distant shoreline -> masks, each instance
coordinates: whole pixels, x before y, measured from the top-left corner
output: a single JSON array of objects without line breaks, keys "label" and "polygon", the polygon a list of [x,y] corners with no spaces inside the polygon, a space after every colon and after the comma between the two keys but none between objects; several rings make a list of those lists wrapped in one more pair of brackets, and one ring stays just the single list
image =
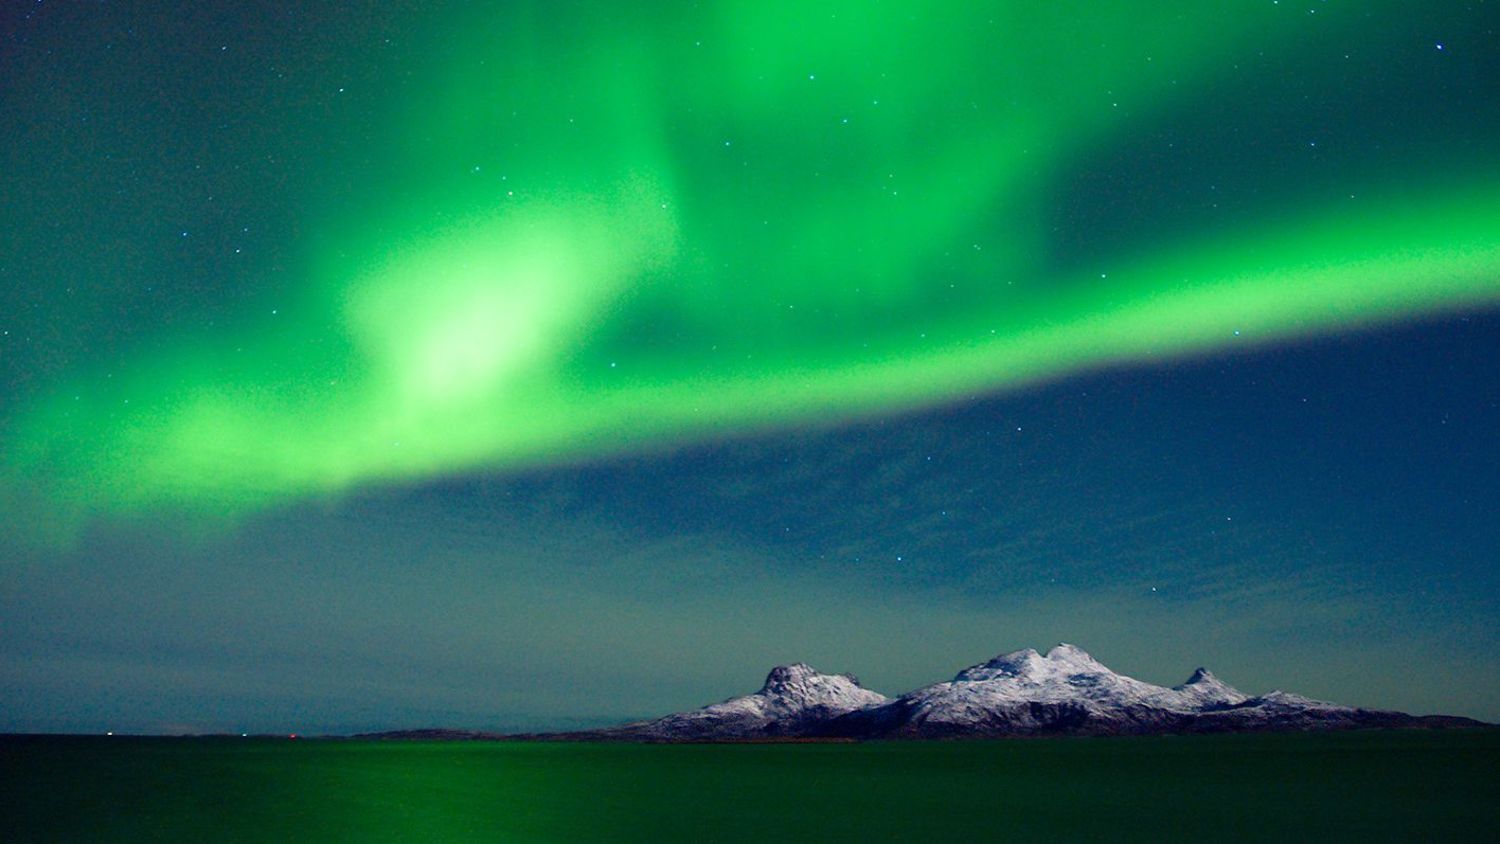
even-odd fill
[{"label": "distant shoreline", "polygon": [[203,733],[199,734],[0,732],[0,742],[51,740],[127,740],[245,741],[266,742],[401,742],[496,743],[659,745],[821,745],[998,742],[1076,739],[1179,738],[1286,735],[1324,736],[1341,734],[1460,732],[1500,732],[1500,724],[1475,721],[1471,723],[1447,723],[1451,716],[1427,716],[1444,721],[1440,723],[1331,729],[1268,729],[1244,731],[1192,732],[1152,732],[1107,734],[1043,733],[1003,735],[903,736],[870,738],[793,736],[767,737],[668,739],[585,733],[505,733],[440,729],[396,730],[370,733],[298,735],[267,733]]}]

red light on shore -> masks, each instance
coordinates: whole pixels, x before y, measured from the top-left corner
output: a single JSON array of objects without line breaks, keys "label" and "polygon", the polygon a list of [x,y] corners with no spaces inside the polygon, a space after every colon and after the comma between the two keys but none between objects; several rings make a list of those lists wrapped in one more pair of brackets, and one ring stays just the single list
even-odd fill
[{"label": "red light on shore", "polygon": [[298,738],[298,734],[292,733],[294,734],[289,734],[288,738],[294,740]]}]

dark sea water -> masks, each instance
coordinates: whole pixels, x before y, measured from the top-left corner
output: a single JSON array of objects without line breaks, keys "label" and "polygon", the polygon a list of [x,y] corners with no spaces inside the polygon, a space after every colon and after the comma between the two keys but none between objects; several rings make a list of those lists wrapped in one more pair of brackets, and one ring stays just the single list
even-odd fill
[{"label": "dark sea water", "polygon": [[1292,735],[1020,740],[995,742],[655,746],[614,744],[388,742],[219,738],[0,737],[0,841],[631,841],[1056,840],[1369,841],[1497,840],[1500,835],[1500,729]]}]

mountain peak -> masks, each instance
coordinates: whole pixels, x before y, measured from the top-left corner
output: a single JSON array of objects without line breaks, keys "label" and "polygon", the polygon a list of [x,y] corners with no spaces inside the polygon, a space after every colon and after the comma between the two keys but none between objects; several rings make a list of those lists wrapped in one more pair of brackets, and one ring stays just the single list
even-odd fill
[{"label": "mountain peak", "polygon": [[1023,677],[1031,675],[1041,668],[1045,658],[1035,649],[1026,648],[997,656],[985,662],[967,668],[955,675],[954,682],[968,682],[994,679],[1002,677]]},{"label": "mountain peak", "polygon": [[852,711],[885,703],[887,697],[864,688],[851,675],[823,674],[804,662],[773,667],[759,692],[733,698],[695,710],[677,713],[620,728],[617,734],[655,740],[686,740],[698,738],[728,739],[798,735],[818,724]]},{"label": "mountain peak", "polygon": [[1183,694],[1201,704],[1238,704],[1248,700],[1248,696],[1219,679],[1210,671],[1203,667],[1198,667],[1186,682],[1177,686],[1172,690]]},{"label": "mountain peak", "polygon": [[1069,643],[1060,643],[1043,655],[1033,648],[1027,648],[997,656],[984,663],[969,667],[955,676],[954,682],[968,682],[1009,678],[1024,680],[1033,680],[1063,672],[1068,673],[1112,673],[1083,649]]},{"label": "mountain peak", "polygon": [[885,700],[884,696],[863,688],[855,676],[844,674],[823,674],[805,663],[776,666],[769,672],[761,689],[755,695],[764,699],[767,705],[796,708],[808,706],[845,705],[852,707]]},{"label": "mountain peak", "polygon": [[783,690],[789,686],[804,682],[811,678],[819,676],[819,672],[806,663],[797,662],[792,664],[775,666],[768,674],[762,688],[762,692],[773,692]]},{"label": "mountain peak", "polygon": [[1059,643],[1046,653],[1046,659],[1053,662],[1062,662],[1087,665],[1091,667],[1099,666],[1096,660],[1087,652],[1078,646],[1067,643]]}]

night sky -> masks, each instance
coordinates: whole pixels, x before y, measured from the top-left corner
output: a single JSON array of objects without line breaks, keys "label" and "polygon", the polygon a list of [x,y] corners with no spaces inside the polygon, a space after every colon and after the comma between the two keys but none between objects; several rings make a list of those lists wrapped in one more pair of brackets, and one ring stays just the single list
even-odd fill
[{"label": "night sky", "polygon": [[1201,663],[1250,693],[1280,688],[1353,705],[1500,718],[1500,4],[1482,2],[794,2],[790,0],[199,4],[144,10],[125,3],[3,0],[0,30],[0,731],[350,731],[435,725],[503,730],[588,726],[683,709],[754,690],[769,666],[800,659],[894,695],[1001,652],[1070,640],[1127,675],[1175,685]]}]

